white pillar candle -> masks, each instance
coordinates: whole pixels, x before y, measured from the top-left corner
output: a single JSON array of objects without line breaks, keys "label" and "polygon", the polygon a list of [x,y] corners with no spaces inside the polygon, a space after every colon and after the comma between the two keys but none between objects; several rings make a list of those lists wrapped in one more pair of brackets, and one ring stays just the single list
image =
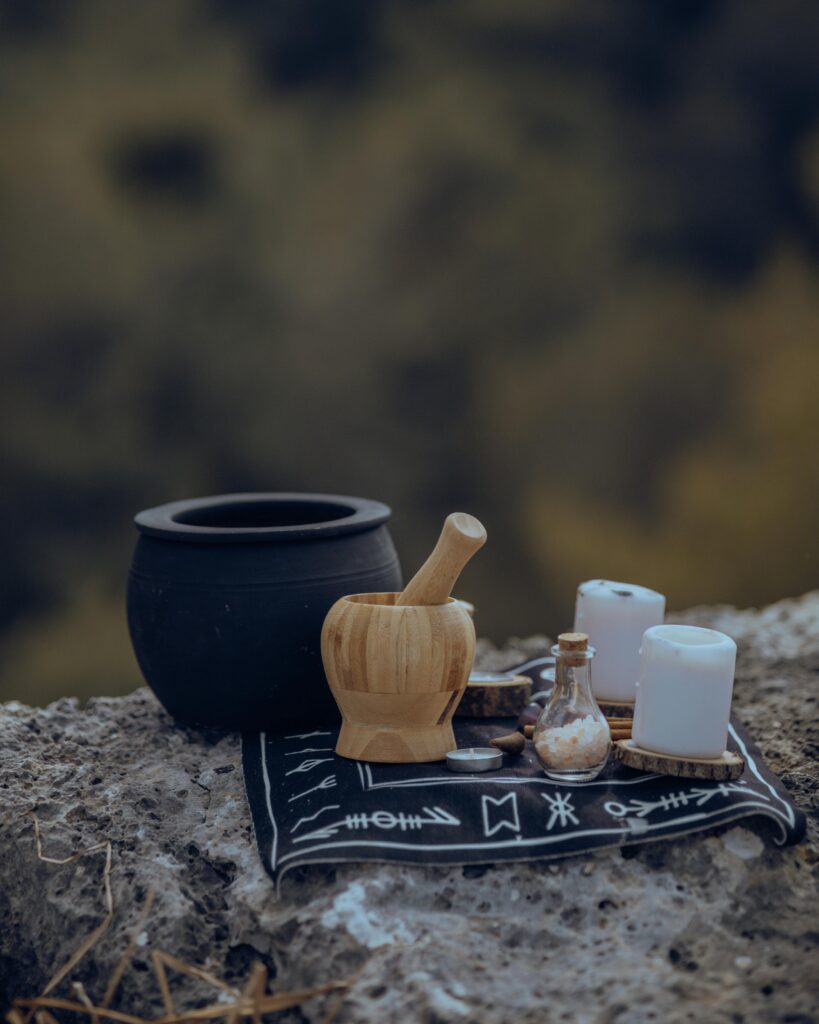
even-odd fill
[{"label": "white pillar candle", "polygon": [[578,588],[575,612],[574,631],[587,634],[596,652],[592,673],[592,686],[595,697],[614,702],[634,702],[640,661],[639,656],[640,643],[645,630],[663,622],[666,598],[658,592],[636,585],[605,580],[594,580],[582,583]]},{"label": "white pillar candle", "polygon": [[647,630],[642,641],[640,674],[638,683],[632,735],[635,745],[648,750],[687,758],[718,758],[725,752],[736,657],[736,644],[730,637],[714,630],[686,625],[660,625]]}]

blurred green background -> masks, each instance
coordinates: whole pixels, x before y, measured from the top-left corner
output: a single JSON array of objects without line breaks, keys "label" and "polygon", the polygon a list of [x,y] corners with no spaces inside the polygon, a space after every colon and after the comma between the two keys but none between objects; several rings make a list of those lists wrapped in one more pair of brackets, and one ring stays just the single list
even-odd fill
[{"label": "blurred green background", "polygon": [[172,499],[242,489],[335,491],[384,499],[394,508],[393,533],[407,573],[427,554],[448,511],[466,509],[486,521],[491,542],[468,570],[459,594],[476,602],[478,632],[496,638],[558,628],[570,623],[576,582],[606,575],[659,588],[677,608],[700,602],[762,603],[816,587],[819,442],[819,4],[789,0],[617,0],[463,0],[200,0],[0,0],[0,488],[0,698],[42,702],[59,695],[125,692],[140,682],[124,626],[123,591],[138,509]]}]

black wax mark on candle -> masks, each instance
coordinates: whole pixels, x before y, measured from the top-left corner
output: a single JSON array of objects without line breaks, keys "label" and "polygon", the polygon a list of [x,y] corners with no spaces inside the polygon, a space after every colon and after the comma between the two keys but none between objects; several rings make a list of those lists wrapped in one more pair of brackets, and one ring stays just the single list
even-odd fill
[{"label": "black wax mark on candle", "polygon": [[633,592],[629,590],[615,590],[614,593],[619,596],[625,597],[629,597],[633,596]]}]

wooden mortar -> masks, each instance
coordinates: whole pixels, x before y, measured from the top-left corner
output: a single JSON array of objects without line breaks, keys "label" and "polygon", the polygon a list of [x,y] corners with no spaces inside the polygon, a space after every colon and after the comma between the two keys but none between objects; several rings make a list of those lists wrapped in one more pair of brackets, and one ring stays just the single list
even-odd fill
[{"label": "wooden mortar", "polygon": [[475,636],[473,621],[466,609],[448,595],[463,565],[487,538],[484,529],[473,517],[460,513],[448,517],[434,552],[402,593],[365,593],[343,597],[332,606],[324,622],[321,641],[322,656],[329,685],[343,717],[336,753],[357,760],[393,763],[416,763],[440,760],[456,746],[451,719],[465,689],[474,658]]}]

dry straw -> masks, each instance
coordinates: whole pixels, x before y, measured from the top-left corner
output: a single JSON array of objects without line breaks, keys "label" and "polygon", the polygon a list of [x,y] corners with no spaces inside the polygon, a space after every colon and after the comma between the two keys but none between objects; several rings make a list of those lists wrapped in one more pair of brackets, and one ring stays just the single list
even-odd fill
[{"label": "dry straw", "polygon": [[[46,856],[43,852],[40,822],[33,814],[37,859],[55,865],[65,865],[90,855],[104,853],[105,857],[102,882],[105,916],[47,983],[40,995],[30,998],[17,998],[5,1019],[11,1024],[61,1024],[52,1011],[64,1011],[84,1016],[93,1024],[112,1021],[118,1024],[182,1024],[186,1022],[225,1020],[226,1024],[239,1024],[240,1020],[251,1018],[254,1024],[262,1024],[262,1016],[296,1007],[318,996],[336,994],[321,1024],[331,1024],[339,1012],[346,994],[358,978],[366,965],[349,978],[305,989],[268,994],[268,969],[261,962],[254,962],[242,990],[229,985],[204,968],[190,965],[162,950],[152,950],[150,956],[154,976],[163,1004],[164,1012],[160,1017],[144,1018],[112,1009],[110,1005],[135,952],[140,936],[148,925],[155,897],[154,890],[149,890],[128,943],[109,979],[102,999],[96,1004],[80,981],[73,981],[70,986],[74,998],[62,998],[51,994],[100,940],[110,926],[114,912],[111,884],[112,852],[111,842],[101,842],[61,859]],[[167,973],[168,969],[209,984],[220,992],[219,1002],[195,1008],[181,1009],[174,1004]]]}]

